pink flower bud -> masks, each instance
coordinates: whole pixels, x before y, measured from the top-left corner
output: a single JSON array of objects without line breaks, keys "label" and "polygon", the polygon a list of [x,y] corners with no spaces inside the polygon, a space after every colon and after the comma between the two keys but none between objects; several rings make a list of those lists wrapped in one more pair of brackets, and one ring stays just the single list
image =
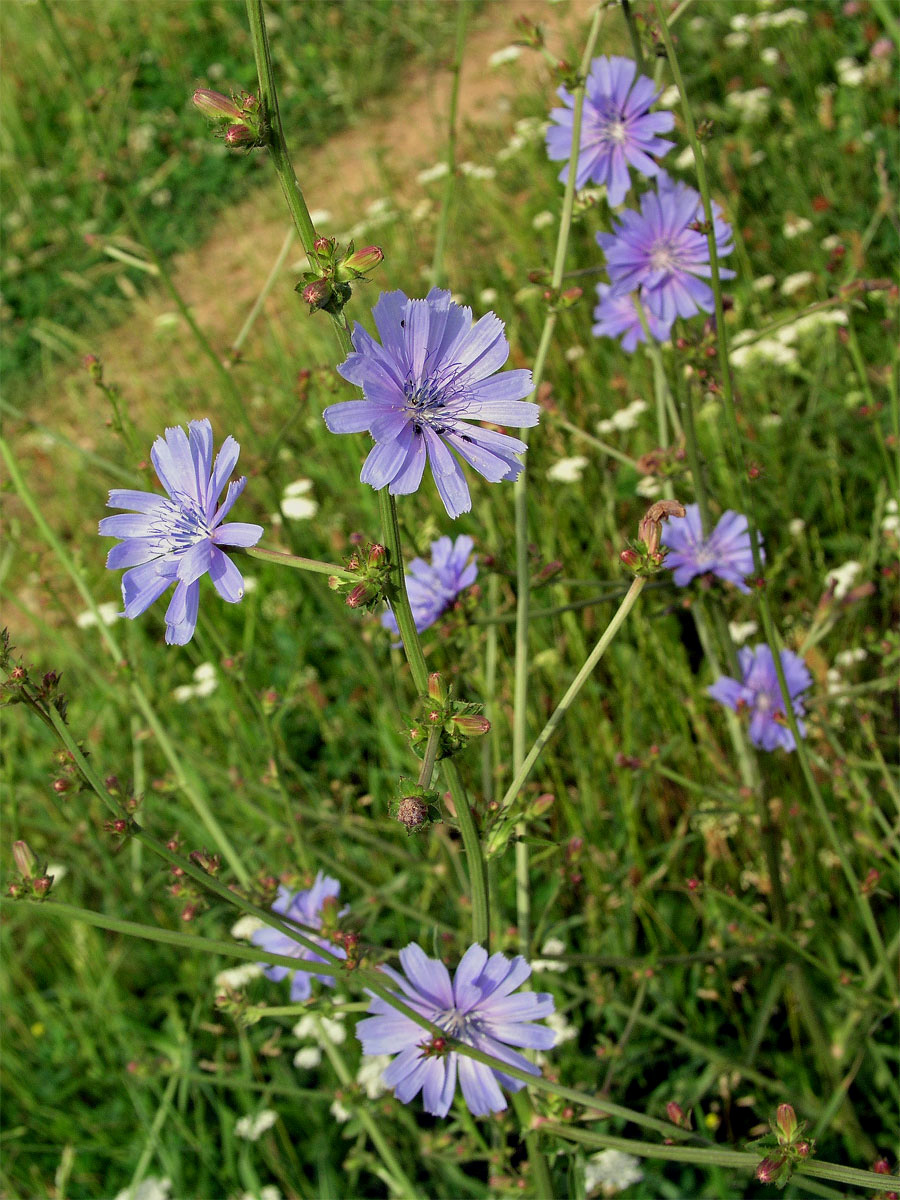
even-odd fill
[{"label": "pink flower bud", "polygon": [[234,148],[244,146],[248,147],[257,143],[257,135],[246,124],[234,124],[227,127],[224,140],[227,146]]},{"label": "pink flower bud", "polygon": [[193,93],[192,102],[204,115],[212,119],[233,122],[241,122],[243,114],[233,100],[217,92],[206,89],[199,89]]},{"label": "pink flower bud", "polygon": [[756,1171],[756,1176],[759,1181],[765,1183],[771,1183],[776,1182],[784,1164],[785,1160],[783,1155],[777,1154],[763,1159],[758,1165]]},{"label": "pink flower bud", "polygon": [[481,736],[489,732],[491,726],[489,721],[484,716],[476,715],[456,715],[451,718],[452,723],[459,734],[465,737],[472,737]]},{"label": "pink flower bud", "polygon": [[304,301],[310,305],[311,309],[317,309],[323,307],[328,301],[331,295],[331,285],[327,279],[319,278],[306,285],[302,290],[301,294]]},{"label": "pink flower bud", "polygon": [[339,264],[337,271],[337,278],[342,281],[350,281],[375,269],[384,259],[384,252],[378,246],[368,246],[352,253]]},{"label": "pink flower bud", "polygon": [[682,1126],[685,1116],[684,1111],[678,1103],[671,1101],[666,1104],[666,1112],[671,1122],[677,1126]]},{"label": "pink flower bud", "polygon": [[792,1142],[797,1132],[798,1125],[795,1112],[790,1104],[784,1103],[778,1106],[775,1123],[777,1132],[779,1136],[779,1141]]},{"label": "pink flower bud", "polygon": [[446,698],[446,693],[439,673],[433,671],[428,678],[428,694],[429,698],[438,703],[443,704]]},{"label": "pink flower bud", "polygon": [[13,843],[13,855],[16,866],[21,875],[29,879],[35,870],[36,862],[35,856],[25,841],[20,840]]}]

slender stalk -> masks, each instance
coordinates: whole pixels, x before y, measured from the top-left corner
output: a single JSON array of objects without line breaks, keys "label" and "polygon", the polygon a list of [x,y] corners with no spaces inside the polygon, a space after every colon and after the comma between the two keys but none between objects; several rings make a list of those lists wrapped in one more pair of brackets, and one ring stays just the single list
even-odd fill
[{"label": "slender stalk", "polygon": [[230,350],[233,360],[237,357],[260,313],[267,297],[271,291],[283,267],[297,234],[293,228],[288,230],[278,255],[262,288],[252,306],[239,332],[232,343]]},{"label": "slender stalk", "polygon": [[[392,1181],[392,1190],[399,1196],[409,1200],[414,1200],[417,1190],[407,1176],[374,1117],[365,1103],[354,1104],[354,1112],[365,1130],[382,1160]],[[313,1014],[318,1031],[320,1042],[340,1082],[344,1087],[351,1088],[355,1087],[355,1082],[338,1048],[326,1033],[321,1019],[317,1014]]]},{"label": "slender stalk", "polygon": [[642,74],[645,72],[645,66],[640,38],[630,0],[621,0],[622,8],[638,72]]},{"label": "slender stalk", "polygon": [[354,578],[353,573],[342,567],[335,564],[297,556],[257,546],[238,551],[249,557],[292,569],[306,571],[347,580]]},{"label": "slender stalk", "polygon": [[[722,289],[715,235],[711,193],[704,159],[678,60],[667,24],[662,0],[653,0],[658,22],[675,84],[679,90],[686,134],[693,150],[699,188],[703,204],[715,306],[722,399],[728,434],[737,462],[735,477],[748,524],[755,575],[764,578],[755,508],[747,480],[747,472],[732,386],[722,294]],[[758,588],[756,594],[766,640],[770,647],[782,697],[784,717],[794,737],[797,758],[818,819],[840,864],[852,896],[875,951],[884,968],[887,982],[894,996],[900,996],[900,984],[892,969],[868,899],[862,889],[829,813],[824,798],[813,773],[809,754],[798,725],[781,658],[782,641],[778,632],[765,588]]]},{"label": "slender stalk", "polygon": [[[515,641],[513,715],[513,771],[518,774],[524,761],[527,730],[529,596],[530,572],[528,545],[527,470],[524,465],[514,484],[517,599]],[[556,293],[562,284],[574,204],[586,80],[605,9],[599,5],[594,14],[579,68],[579,81],[574,91],[573,123],[569,162],[550,288]],[[530,896],[527,846],[520,841],[516,846],[517,916],[520,946],[527,953],[530,922]],[[532,401],[537,399],[548,353],[558,317],[557,308],[551,307],[546,316],[534,364]],[[528,431],[522,431],[522,440],[528,441]]]},{"label": "slender stalk", "polygon": [[532,1111],[528,1098],[521,1092],[512,1094],[512,1102],[522,1131],[531,1170],[532,1193],[536,1200],[555,1200],[548,1160],[540,1149],[540,1136],[532,1126]]},{"label": "slender stalk", "polygon": [[445,279],[444,261],[450,213],[455,183],[457,135],[457,112],[469,6],[467,0],[457,0],[457,20],[455,54],[452,69],[452,82],[448,120],[448,137],[446,159],[447,171],[432,261],[431,280],[434,286],[441,286]]},{"label": "slender stalk", "polygon": [[500,803],[495,820],[487,839],[486,852],[488,859],[503,850],[509,839],[514,821],[510,816],[510,810],[536,761],[561,722],[636,602],[646,582],[645,578],[637,576],[632,583],[619,608],[567,690],[515,774]]}]

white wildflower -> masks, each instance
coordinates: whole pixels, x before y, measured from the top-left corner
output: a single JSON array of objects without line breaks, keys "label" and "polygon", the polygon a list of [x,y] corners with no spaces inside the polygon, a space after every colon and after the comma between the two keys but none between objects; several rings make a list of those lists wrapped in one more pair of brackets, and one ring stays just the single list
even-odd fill
[{"label": "white wildflower", "polygon": [[343,1015],[339,1014],[334,1018],[309,1014],[302,1017],[300,1021],[293,1027],[293,1034],[300,1040],[312,1040],[321,1042],[322,1038],[326,1038],[336,1045],[342,1044],[346,1039],[346,1029],[343,1023]]},{"label": "white wildflower", "polygon": [[832,234],[823,238],[820,243],[821,248],[829,252],[837,248],[842,245],[842,239],[837,235]]},{"label": "white wildflower", "polygon": [[234,1131],[236,1136],[251,1141],[256,1141],[275,1124],[278,1118],[277,1114],[274,1110],[264,1109],[255,1114],[242,1116],[236,1123]]},{"label": "white wildflower", "polygon": [[393,1059],[390,1055],[384,1054],[363,1057],[356,1075],[356,1081],[369,1099],[377,1099],[389,1090],[382,1080],[382,1075]]},{"label": "white wildflower", "polygon": [[46,874],[52,878],[56,885],[68,874],[68,868],[66,864],[54,862],[48,862],[46,869]]},{"label": "white wildflower", "polygon": [[183,703],[195,698],[208,696],[215,691],[218,685],[218,676],[215,667],[210,663],[202,663],[193,672],[193,683],[179,686],[172,690],[172,695],[176,702]]},{"label": "white wildflower", "polygon": [[650,499],[654,498],[662,493],[663,487],[663,480],[652,476],[645,476],[638,483],[635,490],[637,495],[643,498]]},{"label": "white wildflower", "polygon": [[729,622],[728,626],[729,632],[734,643],[739,645],[745,642],[758,631],[758,626],[757,621],[750,620],[745,622]]},{"label": "white wildflower", "polygon": [[576,1039],[578,1035],[578,1031],[576,1027],[567,1021],[563,1014],[559,1012],[553,1012],[546,1017],[546,1024],[557,1034],[553,1048],[557,1048],[566,1042]]},{"label": "white wildflower", "polygon": [[498,151],[496,155],[497,161],[504,162],[509,160],[522,150],[527,144],[527,140],[523,137],[519,135],[513,135],[507,144]]},{"label": "white wildflower", "polygon": [[231,928],[231,935],[237,939],[249,940],[255,932],[266,927],[264,922],[259,918],[252,915],[242,915]]},{"label": "white wildflower", "polygon": [[318,1046],[311,1045],[300,1048],[295,1054],[293,1060],[294,1067],[307,1070],[315,1068],[321,1063],[322,1057],[322,1049]]},{"label": "white wildflower", "polygon": [[835,664],[839,667],[848,667],[865,660],[869,654],[864,647],[854,647],[838,652],[835,656]]},{"label": "white wildflower", "polygon": [[135,1188],[127,1187],[116,1195],[115,1200],[169,1200],[169,1194],[172,1184],[169,1178],[146,1177]]},{"label": "white wildflower", "polygon": [[771,66],[777,64],[780,56],[778,50],[773,47],[765,47],[760,53],[760,57],[764,64]]},{"label": "white wildflower", "polygon": [[694,152],[691,146],[687,145],[676,157],[673,161],[676,168],[683,171],[690,170],[695,164]]},{"label": "white wildflower", "polygon": [[826,587],[832,588],[835,600],[841,601],[850,591],[862,568],[861,563],[854,560],[850,560],[829,571],[826,577]]},{"label": "white wildflower", "polygon": [[282,1194],[275,1185],[266,1185],[256,1191],[251,1192],[247,1191],[242,1193],[238,1200],[283,1200]]},{"label": "white wildflower", "polygon": [[816,277],[812,271],[802,271],[786,276],[782,282],[780,289],[783,295],[789,296],[815,283]]},{"label": "white wildflower", "polygon": [[731,363],[735,367],[744,367],[749,363],[757,360],[771,363],[775,365],[788,365],[797,360],[798,356],[797,351],[783,344],[775,338],[763,338],[751,344],[737,347],[730,356]]},{"label": "white wildflower", "polygon": [[489,308],[496,303],[498,296],[497,290],[493,288],[484,288],[479,295],[479,302],[482,307]]},{"label": "white wildflower", "polygon": [[885,515],[881,522],[881,531],[888,533],[897,533],[900,529],[900,514],[898,514],[898,504],[897,500],[893,498],[887,501],[885,508]]},{"label": "white wildflower", "polygon": [[436,163],[434,165],[419,172],[416,178],[419,183],[424,185],[430,183],[435,182],[445,177],[448,172],[448,166],[445,161]]},{"label": "white wildflower", "polygon": [[754,280],[751,286],[754,291],[759,292],[770,290],[775,285],[776,281],[775,276],[770,274],[766,274]]},{"label": "white wildflower", "polygon": [[551,937],[546,940],[541,949],[541,954],[552,957],[534,960],[531,964],[533,971],[564,973],[568,968],[567,964],[558,960],[558,956],[562,955],[566,948],[565,943],[559,938]]},{"label": "white wildflower", "polygon": [[214,981],[217,988],[224,988],[238,992],[254,979],[260,977],[263,973],[263,968],[255,963],[245,963],[238,966],[223,970],[216,975]]},{"label": "white wildflower", "polygon": [[550,481],[565,483],[573,483],[579,481],[589,461],[585,456],[578,455],[568,458],[563,458],[554,463],[547,471],[547,477]]},{"label": "white wildflower", "polygon": [[640,1168],[639,1160],[633,1156],[615,1149],[607,1149],[590,1156],[585,1166],[585,1193],[589,1195],[602,1187],[611,1189],[613,1193],[622,1190],[643,1179],[643,1173]]},{"label": "white wildflower", "polygon": [[337,1122],[344,1123],[348,1121],[352,1114],[339,1100],[335,1099],[330,1106],[330,1112]]},{"label": "white wildflower", "polygon": [[663,107],[670,108],[680,102],[680,92],[676,85],[670,85],[664,89],[659,98],[658,104]]},{"label": "white wildflower", "polygon": [[835,63],[835,70],[840,84],[847,87],[857,87],[865,81],[865,70],[852,56],[846,56],[838,59]]},{"label": "white wildflower", "polygon": [[737,30],[726,34],[723,40],[725,45],[732,49],[741,49],[749,43],[750,39],[749,34],[741,30]]},{"label": "white wildflower", "polygon": [[517,136],[529,141],[539,141],[543,139],[546,131],[551,123],[544,118],[538,117],[525,117],[516,121],[514,128]]},{"label": "white wildflower", "polygon": [[532,227],[536,230],[541,230],[554,224],[556,219],[554,214],[548,210],[543,210],[535,215],[532,221]]},{"label": "white wildflower", "polygon": [[783,231],[785,238],[792,239],[810,231],[813,227],[812,222],[807,218],[790,215],[784,220]]},{"label": "white wildflower", "polygon": [[788,523],[788,530],[792,537],[799,538],[805,530],[806,524],[802,518],[797,517],[791,519]]},{"label": "white wildflower", "polygon": [[496,176],[496,169],[492,166],[476,164],[471,162],[462,162],[459,167],[460,172],[467,177],[477,180],[493,180]]},{"label": "white wildflower", "polygon": [[258,578],[254,576],[250,576],[244,575],[244,591],[245,595],[255,592],[258,588]]},{"label": "white wildflower", "polygon": [[493,68],[497,68],[517,60],[520,56],[522,52],[522,47],[515,45],[509,45],[498,50],[491,54],[488,60],[489,66]]},{"label": "white wildflower", "polygon": [[761,87],[742,92],[731,92],[726,97],[726,106],[737,110],[742,118],[751,122],[761,120],[767,116],[770,106],[771,89],[767,87]]},{"label": "white wildflower", "polygon": [[797,7],[793,7],[767,14],[760,14],[756,19],[760,28],[768,26],[775,28],[781,28],[793,25],[798,26],[805,24],[809,18],[807,12]]},{"label": "white wildflower", "polygon": [[318,502],[311,496],[307,495],[313,485],[311,480],[304,478],[300,478],[289,484],[284,490],[281,501],[281,510],[286,518],[294,520],[312,519],[318,510]]},{"label": "white wildflower", "polygon": [[76,625],[80,628],[89,628],[101,623],[106,626],[113,625],[120,617],[119,604],[114,602],[103,602],[97,606],[97,614],[91,610],[87,610],[79,614],[75,619]]},{"label": "white wildflower", "polygon": [[749,14],[741,13],[733,15],[729,21],[730,29],[734,31],[745,31],[753,27],[752,19]]},{"label": "white wildflower", "polygon": [[565,351],[565,360],[570,363],[577,361],[583,357],[586,352],[584,347],[579,344],[574,344]]}]

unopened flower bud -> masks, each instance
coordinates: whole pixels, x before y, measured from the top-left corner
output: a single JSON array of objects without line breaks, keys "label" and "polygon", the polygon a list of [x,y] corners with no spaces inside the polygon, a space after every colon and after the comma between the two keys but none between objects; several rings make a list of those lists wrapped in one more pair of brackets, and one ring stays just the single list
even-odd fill
[{"label": "unopened flower bud", "polygon": [[677,1126],[682,1126],[685,1119],[685,1114],[680,1105],[673,1101],[669,1101],[666,1106],[666,1111],[670,1121]]},{"label": "unopened flower bud", "polygon": [[243,124],[231,124],[226,130],[224,139],[226,144],[231,147],[251,146],[255,144],[257,140],[256,134],[247,125]]},{"label": "unopened flower bud", "polygon": [[456,731],[462,736],[468,738],[485,735],[491,729],[490,723],[484,716],[476,715],[455,715],[450,719]]},{"label": "unopened flower bud", "polygon": [[756,1176],[759,1181],[765,1183],[771,1183],[776,1182],[785,1161],[783,1155],[777,1154],[763,1159],[758,1165],[756,1171]]},{"label": "unopened flower bud", "polygon": [[52,883],[52,878],[46,875],[42,875],[32,881],[32,888],[36,895],[43,896],[48,893]]},{"label": "unopened flower bud", "polygon": [[370,586],[366,583],[358,583],[351,591],[348,595],[345,602],[347,606],[354,609],[365,605],[371,596]]},{"label": "unopened flower bud", "polygon": [[369,246],[349,254],[336,268],[336,278],[342,282],[348,282],[361,277],[376,268],[384,259],[384,252],[378,246]]},{"label": "unopened flower bud", "polygon": [[327,279],[319,278],[307,284],[302,290],[301,295],[303,300],[310,305],[311,311],[322,308],[328,301],[331,295],[331,284]]},{"label": "unopened flower bud", "polygon": [[555,796],[550,793],[543,793],[534,801],[530,807],[530,815],[534,817],[539,817],[548,812],[555,802]]},{"label": "unopened flower bud", "polygon": [[776,1130],[780,1142],[792,1142],[797,1132],[798,1124],[794,1109],[790,1104],[784,1103],[778,1106],[775,1120]]},{"label": "unopened flower bud", "polygon": [[367,566],[374,567],[381,565],[386,560],[387,552],[386,548],[382,544],[376,543],[369,547],[367,554]]},{"label": "unopened flower bud", "polygon": [[329,253],[334,247],[334,240],[323,236],[318,236],[314,242],[314,249],[317,254]]},{"label": "unopened flower bud", "polygon": [[21,875],[29,879],[33,874],[36,866],[36,860],[34,855],[30,848],[25,841],[19,840],[13,843],[13,857],[17,868]]},{"label": "unopened flower bud", "polygon": [[429,698],[439,704],[443,704],[446,699],[446,691],[443,685],[440,673],[434,672],[428,676],[428,694]]},{"label": "unopened flower bud", "polygon": [[623,564],[631,568],[637,568],[640,564],[640,557],[636,551],[631,548],[627,548],[620,553],[619,557]]},{"label": "unopened flower bud", "polygon": [[212,90],[204,89],[199,89],[193,93],[192,102],[198,110],[211,119],[232,122],[241,122],[243,114],[232,99]]}]

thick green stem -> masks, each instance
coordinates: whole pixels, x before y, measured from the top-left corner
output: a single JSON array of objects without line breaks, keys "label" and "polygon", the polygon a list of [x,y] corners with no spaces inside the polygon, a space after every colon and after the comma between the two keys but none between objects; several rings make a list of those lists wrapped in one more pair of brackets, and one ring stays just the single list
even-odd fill
[{"label": "thick green stem", "polygon": [[[674,81],[679,91],[686,133],[693,151],[699,188],[703,204],[714,297],[722,400],[728,435],[738,465],[734,475],[740,493],[743,511],[747,518],[755,575],[764,579],[759,535],[753,498],[747,482],[748,476],[732,386],[711,193],[704,159],[680,67],[668,27],[662,0],[653,0],[660,29]],[[777,630],[765,586],[755,590],[765,636],[770,648],[783,702],[784,717],[794,737],[797,758],[818,818],[839,861],[855,904],[877,955],[885,970],[886,979],[894,997],[900,996],[900,985],[890,963],[868,899],[862,889],[829,813],[824,798],[813,773],[810,757],[798,725],[781,658],[782,641]]]},{"label": "thick green stem", "polygon": [[249,557],[281,566],[296,570],[301,570],[331,576],[346,580],[354,578],[353,573],[342,567],[335,564],[292,555],[283,552],[271,550],[259,546],[246,549],[240,552]]}]

